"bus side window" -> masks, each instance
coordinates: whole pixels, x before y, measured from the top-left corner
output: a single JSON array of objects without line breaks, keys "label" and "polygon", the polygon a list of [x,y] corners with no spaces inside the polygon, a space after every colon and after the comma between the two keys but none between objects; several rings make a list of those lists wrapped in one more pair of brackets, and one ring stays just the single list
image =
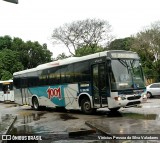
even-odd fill
[{"label": "bus side window", "polygon": [[58,67],[54,74],[54,84],[60,84],[61,83],[60,78],[60,68]]},{"label": "bus side window", "polygon": [[[44,86],[44,85],[48,85],[48,70],[44,70],[42,71],[41,69],[39,72],[38,70],[37,77],[37,85]],[[39,77],[39,78],[38,79],[38,77]]]},{"label": "bus side window", "polygon": [[86,62],[82,62],[74,64],[74,68],[75,82],[79,82],[88,81],[90,79],[89,70],[89,61],[84,61]]},{"label": "bus side window", "polygon": [[51,85],[60,84],[60,71],[59,67],[54,68],[56,67],[52,68],[50,68],[48,72],[48,84]]},{"label": "bus side window", "polygon": [[65,72],[66,79],[67,84],[68,83],[72,83],[74,80],[73,66],[73,64],[71,64],[67,66],[66,73]]},{"label": "bus side window", "polygon": [[62,66],[60,70],[61,84],[66,83],[66,74],[67,66]]},{"label": "bus side window", "polygon": [[13,83],[10,83],[10,87],[9,85],[10,90],[13,90]]},{"label": "bus side window", "polygon": [[39,81],[38,74],[37,72],[31,72],[29,77],[27,74],[28,77],[25,79],[25,87],[29,87],[27,86],[31,87],[34,87],[39,85]]},{"label": "bus side window", "polygon": [[13,82],[15,88],[19,89],[20,87],[20,78],[18,77],[14,77]]},{"label": "bus side window", "polygon": [[2,84],[0,82],[0,91],[2,91]]}]

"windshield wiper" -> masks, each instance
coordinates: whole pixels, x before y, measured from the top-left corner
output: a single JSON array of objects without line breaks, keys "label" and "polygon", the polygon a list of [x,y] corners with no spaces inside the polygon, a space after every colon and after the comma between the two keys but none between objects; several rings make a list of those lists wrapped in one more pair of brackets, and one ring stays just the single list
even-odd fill
[{"label": "windshield wiper", "polygon": [[118,58],[118,60],[123,66],[127,68],[128,73],[129,75],[130,67],[130,65],[129,67],[127,63],[125,59],[125,61],[121,59]]},{"label": "windshield wiper", "polygon": [[[118,60],[123,66],[127,68],[128,74],[130,73],[131,74],[132,84],[132,85],[134,89],[137,88],[133,78],[134,76],[133,66],[134,60],[132,60],[132,63],[130,59],[130,65],[132,66],[129,66],[126,60],[118,59]],[[132,69],[132,70],[131,71],[131,69]],[[133,72],[133,73],[132,74],[132,72]]]}]

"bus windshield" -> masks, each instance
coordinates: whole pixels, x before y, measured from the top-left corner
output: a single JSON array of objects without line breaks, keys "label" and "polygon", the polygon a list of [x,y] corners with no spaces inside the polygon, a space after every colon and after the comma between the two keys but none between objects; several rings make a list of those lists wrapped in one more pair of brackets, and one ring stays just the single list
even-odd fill
[{"label": "bus windshield", "polygon": [[119,90],[136,89],[145,88],[144,81],[143,72],[142,74],[141,66],[138,59],[115,59],[117,60],[112,60],[111,64],[112,72],[110,73],[111,79],[111,90]]}]

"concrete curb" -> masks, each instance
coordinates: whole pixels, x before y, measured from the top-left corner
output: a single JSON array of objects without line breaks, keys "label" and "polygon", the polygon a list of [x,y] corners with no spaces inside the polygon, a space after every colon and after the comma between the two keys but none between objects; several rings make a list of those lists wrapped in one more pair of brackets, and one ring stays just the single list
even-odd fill
[{"label": "concrete curb", "polygon": [[96,133],[96,130],[92,129],[86,129],[82,130],[78,130],[70,131],[68,133],[69,137],[79,136],[83,135],[87,135],[91,134]]},{"label": "concrete curb", "polygon": [[[16,120],[17,120],[17,116],[10,116],[8,120],[6,120],[6,122],[4,120],[3,124],[5,128],[5,130],[2,131],[1,134],[2,135],[1,138],[2,138],[3,135],[7,135],[11,130]],[[6,140],[2,140],[2,139],[0,140],[0,143],[6,143],[7,141]],[[9,120],[9,121],[8,120]],[[9,122],[9,123],[8,123]]]},{"label": "concrete curb", "polygon": [[10,123],[7,128],[5,133],[3,134],[5,135],[9,133],[13,126],[13,125],[17,119],[17,116],[11,116],[13,117],[10,122]]},{"label": "concrete curb", "polygon": [[112,137],[114,136],[112,134],[107,132],[107,130],[105,130],[105,128],[95,123],[88,121],[86,121],[85,124],[90,127],[97,130],[98,131],[104,135],[106,135]]}]

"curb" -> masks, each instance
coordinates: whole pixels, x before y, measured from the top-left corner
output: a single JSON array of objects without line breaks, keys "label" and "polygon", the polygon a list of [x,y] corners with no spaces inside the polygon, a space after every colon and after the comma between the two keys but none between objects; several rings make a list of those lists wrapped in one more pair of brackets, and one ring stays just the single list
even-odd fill
[{"label": "curb", "polygon": [[[17,119],[17,116],[13,116],[9,117],[12,118],[8,121],[9,123],[10,124],[5,124],[5,126],[8,126],[4,129],[6,130],[2,132],[2,134],[1,138],[0,143],[7,143],[7,140],[4,138],[6,138],[5,134],[6,136],[11,130],[14,124]],[[4,135],[5,136],[3,136],[3,135]],[[3,138],[3,141],[2,139]]]},{"label": "curb", "polygon": [[105,128],[97,124],[92,122],[86,121],[85,124],[90,127],[97,130],[98,131],[104,135],[106,135],[112,137],[114,136],[112,134],[107,132],[107,130],[105,130]]},{"label": "curb", "polygon": [[86,129],[84,130],[77,130],[68,132],[69,137],[79,136],[83,135],[87,135],[91,134],[96,133],[96,130],[92,129]]},{"label": "curb", "polygon": [[5,135],[9,133],[13,126],[13,125],[17,119],[17,116],[13,116],[13,119],[9,122],[11,122],[7,129],[6,128],[6,132],[3,134]]}]

